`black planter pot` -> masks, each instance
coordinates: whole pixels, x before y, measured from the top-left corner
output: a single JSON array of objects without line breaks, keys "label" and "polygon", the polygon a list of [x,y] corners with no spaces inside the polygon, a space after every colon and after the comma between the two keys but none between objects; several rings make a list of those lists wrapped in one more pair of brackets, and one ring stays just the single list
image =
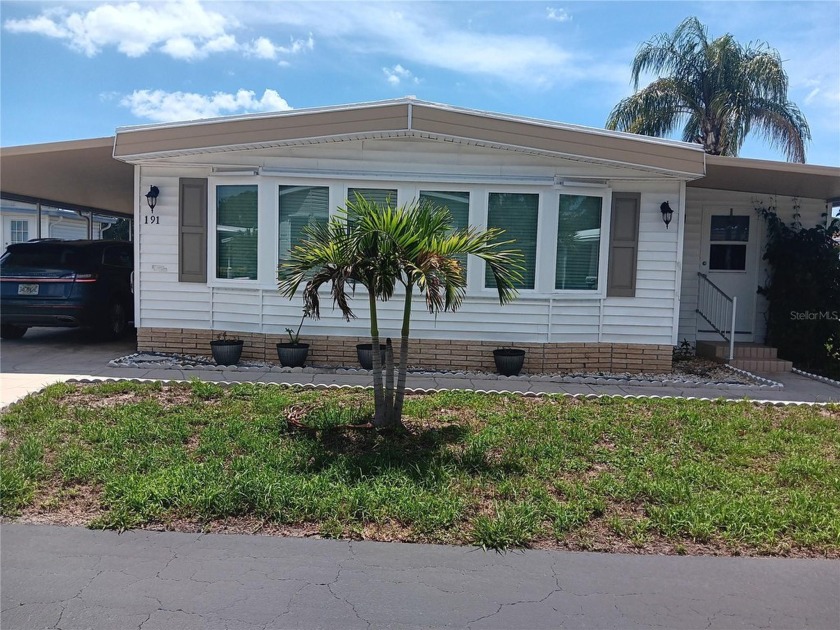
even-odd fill
[{"label": "black planter pot", "polygon": [[216,340],[210,342],[213,358],[217,365],[234,365],[238,363],[240,359],[243,347],[243,340]]},{"label": "black planter pot", "polygon": [[[362,368],[368,370],[372,370],[372,344],[369,343],[365,344],[357,344],[356,348],[358,360]],[[380,344],[380,349],[381,361],[384,368],[385,356],[386,344]]]},{"label": "black planter pot", "polygon": [[525,355],[525,350],[508,348],[498,349],[493,351],[494,359],[497,371],[504,376],[514,376],[519,375],[524,363]]},{"label": "black planter pot", "polygon": [[282,366],[287,367],[303,367],[308,356],[309,344],[299,343],[277,343],[276,346],[279,360]]}]

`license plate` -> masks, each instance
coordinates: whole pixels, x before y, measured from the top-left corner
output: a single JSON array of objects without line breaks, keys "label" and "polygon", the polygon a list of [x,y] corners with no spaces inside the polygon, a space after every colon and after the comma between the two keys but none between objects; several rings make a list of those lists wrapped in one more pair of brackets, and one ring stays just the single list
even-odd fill
[{"label": "license plate", "polygon": [[38,295],[39,291],[39,284],[19,284],[18,289],[18,295]]}]

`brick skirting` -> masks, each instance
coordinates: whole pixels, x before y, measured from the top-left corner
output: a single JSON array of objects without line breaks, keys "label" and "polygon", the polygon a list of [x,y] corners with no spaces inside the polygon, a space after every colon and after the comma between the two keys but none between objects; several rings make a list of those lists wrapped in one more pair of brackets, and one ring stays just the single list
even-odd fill
[{"label": "brick skirting", "polygon": [[[672,365],[672,347],[667,345],[609,343],[514,343],[514,347],[526,349],[526,358],[522,373],[531,374],[580,371],[597,372],[670,372]],[[418,339],[410,339],[408,367],[439,370],[496,371],[491,351],[501,346],[498,342]],[[210,356],[209,342],[217,337],[220,331],[167,328],[139,328],[137,336],[138,350]],[[371,342],[369,337],[341,336],[302,336],[300,341],[311,344],[306,365],[358,367],[355,344]],[[278,362],[275,343],[289,341],[286,335],[229,332],[228,337],[244,339],[242,358],[248,360]],[[397,354],[400,340],[394,339]]]}]

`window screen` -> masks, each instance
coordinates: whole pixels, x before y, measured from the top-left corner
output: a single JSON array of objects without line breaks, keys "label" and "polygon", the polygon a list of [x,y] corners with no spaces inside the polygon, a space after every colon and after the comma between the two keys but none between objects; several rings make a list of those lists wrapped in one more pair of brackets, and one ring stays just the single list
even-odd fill
[{"label": "window screen", "polygon": [[597,290],[599,282],[599,266],[601,227],[601,215],[602,201],[601,197],[574,195],[560,195],[559,204],[555,290]]},{"label": "window screen", "polygon": [[[466,229],[469,225],[469,192],[420,191],[419,199],[421,203],[430,203],[440,207],[444,207],[448,209],[452,217],[451,225],[453,230]],[[463,269],[466,269],[467,263],[467,254],[455,256],[461,264]]]},{"label": "window screen", "polygon": [[389,203],[394,207],[397,203],[397,189],[361,188],[348,188],[348,201],[355,202],[357,196],[361,197],[369,201],[374,202],[380,205],[385,205]]},{"label": "window screen", "polygon": [[216,256],[217,278],[257,279],[258,210],[256,185],[223,185],[216,188]]},{"label": "window screen", "polygon": [[[489,228],[500,228],[506,231],[500,236],[503,241],[511,240],[515,241],[509,248],[520,250],[523,255],[523,265],[522,280],[514,285],[519,289],[535,289],[536,248],[539,194],[505,193],[489,193],[487,223]],[[485,272],[485,288],[495,288],[496,282],[488,266]]]},{"label": "window screen", "polygon": [[329,187],[290,186],[279,186],[279,212],[278,253],[280,262],[288,259],[291,248],[300,243],[303,233],[303,228],[308,225],[321,224],[327,224],[329,216]]}]

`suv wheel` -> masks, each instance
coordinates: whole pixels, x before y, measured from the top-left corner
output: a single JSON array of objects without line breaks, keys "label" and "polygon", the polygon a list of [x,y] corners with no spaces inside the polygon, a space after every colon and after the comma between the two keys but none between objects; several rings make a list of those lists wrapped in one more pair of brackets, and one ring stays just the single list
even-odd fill
[{"label": "suv wheel", "polygon": [[0,338],[5,339],[18,339],[24,336],[28,328],[26,327],[13,324],[3,324],[0,327]]},{"label": "suv wheel", "polygon": [[109,303],[106,314],[105,327],[105,336],[110,339],[117,339],[123,336],[127,330],[128,321],[126,308],[123,303],[117,300],[114,300]]}]

